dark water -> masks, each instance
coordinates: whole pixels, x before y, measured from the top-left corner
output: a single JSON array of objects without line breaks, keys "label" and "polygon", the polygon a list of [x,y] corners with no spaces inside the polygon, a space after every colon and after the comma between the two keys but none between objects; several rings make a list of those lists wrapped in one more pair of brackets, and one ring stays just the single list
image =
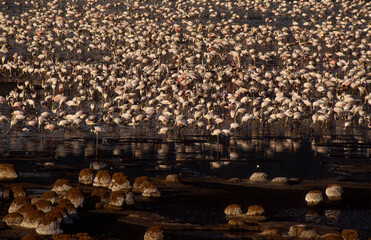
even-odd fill
[{"label": "dark water", "polygon": [[[170,173],[177,173],[185,177],[198,177],[215,176],[227,179],[232,178],[249,178],[253,172],[260,171],[266,172],[270,179],[280,176],[303,179],[321,179],[335,177],[340,177],[347,181],[370,182],[370,175],[365,173],[357,173],[349,174],[333,170],[336,166],[344,164],[369,164],[371,144],[364,139],[354,136],[350,137],[344,136],[339,139],[330,137],[318,139],[301,139],[264,137],[247,139],[239,138],[221,139],[218,145],[215,138],[204,136],[196,136],[179,139],[174,138],[114,137],[107,134],[100,136],[97,143],[94,135],[77,138],[78,133],[63,134],[57,130],[54,134],[52,142],[48,132],[43,134],[27,133],[20,132],[9,136],[5,134],[0,141],[0,156],[1,162],[14,163],[20,174],[20,181],[47,184],[53,184],[55,180],[62,177],[70,179],[75,182],[77,174],[81,168],[108,169],[112,171],[123,171],[131,178],[144,175],[153,176],[165,176]],[[364,237],[368,236],[371,215],[365,199],[361,199],[362,204],[358,206],[356,201],[348,204],[313,211],[302,205],[282,205],[267,206],[273,220],[284,220],[320,224],[342,228],[356,228]],[[173,205],[172,213],[181,207]],[[265,202],[263,195],[259,201]],[[165,211],[161,206],[158,211]],[[300,194],[298,202],[303,198]],[[200,207],[195,205],[198,212]],[[171,205],[165,207],[171,209]],[[185,215],[187,221],[189,216]]]},{"label": "dark water", "polygon": [[[32,176],[35,170],[41,170],[48,174],[48,169],[79,169],[89,167],[96,169],[105,168],[115,169],[119,168],[128,169],[127,174],[132,177],[145,174],[152,176],[176,173],[186,176],[215,176],[227,179],[232,178],[249,178],[254,171],[265,171],[271,178],[283,176],[291,178],[308,179],[317,179],[341,176],[346,176],[345,173],[331,171],[339,164],[369,164],[371,148],[371,144],[355,138],[340,140],[333,139],[331,144],[327,144],[310,140],[283,138],[264,138],[246,139],[234,138],[222,139],[218,145],[216,139],[205,136],[197,136],[186,139],[179,139],[117,138],[110,139],[105,136],[99,138],[97,146],[95,137],[81,139],[74,137],[64,139],[58,138],[55,132],[52,141],[48,132],[35,137],[33,133],[19,133],[11,136],[5,135],[1,138],[0,155],[3,161],[13,162],[24,172],[23,176]],[[364,174],[355,174],[351,177],[362,182],[369,181],[370,177]]]}]

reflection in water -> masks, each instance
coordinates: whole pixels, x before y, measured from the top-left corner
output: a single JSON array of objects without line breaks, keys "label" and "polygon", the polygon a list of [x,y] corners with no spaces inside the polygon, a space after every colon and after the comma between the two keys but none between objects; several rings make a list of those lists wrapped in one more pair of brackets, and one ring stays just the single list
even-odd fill
[{"label": "reflection in water", "polygon": [[105,168],[106,166],[106,164],[102,162],[96,161],[91,161],[90,164],[89,168],[96,170],[100,170]]},{"label": "reflection in water", "polygon": [[159,144],[158,148],[157,146],[157,150],[158,158],[161,159],[165,159],[167,154],[169,150],[169,146],[166,144]]},{"label": "reflection in water", "polygon": [[[145,139],[141,138],[133,139],[110,139],[103,135],[96,146],[95,138],[87,139],[74,138],[66,139],[54,139],[51,151],[49,147],[49,137],[35,139],[30,137],[19,137],[11,136],[0,140],[5,144],[0,144],[0,155],[4,156],[11,155],[17,152],[26,152],[32,155],[42,154],[53,159],[57,159],[60,164],[71,164],[73,168],[78,166],[89,167],[89,159],[97,159],[104,158],[109,160],[106,164],[94,167],[94,169],[100,169],[109,166],[113,167],[124,164],[134,164],[139,169],[165,170],[171,173],[181,173],[185,171],[204,176],[211,175],[227,178],[247,178],[256,170],[256,166],[260,167],[259,171],[263,171],[267,173],[270,179],[280,176],[304,179],[315,179],[335,176],[339,173],[329,171],[341,157],[345,158],[357,155],[357,158],[351,160],[354,164],[367,162],[371,147],[365,140],[343,140],[335,139],[322,142],[315,139],[310,141],[297,139],[277,138],[262,138],[248,139],[236,138],[222,139],[218,145],[214,138],[200,136],[182,141],[175,139]],[[66,161],[73,156],[74,161]],[[154,170],[151,174],[157,174]]]},{"label": "reflection in water", "polygon": [[113,155],[118,156],[122,155],[121,154],[121,147],[119,146],[114,146],[113,151]]},{"label": "reflection in water", "polygon": [[89,141],[86,145],[85,150],[84,148],[84,153],[85,157],[87,157],[94,156],[96,151],[96,147],[95,142],[91,141]]},{"label": "reflection in water", "polygon": [[66,149],[70,149],[70,144],[66,143],[64,144],[58,144],[55,150],[55,157],[56,159],[60,158],[64,158],[67,157],[68,153]]},{"label": "reflection in water", "polygon": [[341,213],[341,211],[340,210],[332,209],[329,209],[325,210],[325,216],[329,222],[334,223],[332,224],[336,224],[339,221]]},{"label": "reflection in water", "polygon": [[237,160],[239,156],[240,155],[236,152],[230,152],[229,157],[229,159],[233,161],[233,160]]},{"label": "reflection in water", "polygon": [[315,223],[317,224],[321,222],[321,220],[320,211],[316,209],[307,209],[305,216],[305,220],[308,222]]},{"label": "reflection in water", "polygon": [[143,157],[144,151],[143,147],[143,143],[132,143],[132,149],[133,157],[138,159],[142,159]]},{"label": "reflection in water", "polygon": [[186,160],[185,155],[182,153],[177,153],[176,155],[176,159],[174,159],[178,162],[182,162]]},{"label": "reflection in water", "polygon": [[155,169],[160,170],[169,170],[171,168],[171,164],[170,166],[167,162],[159,160],[159,161],[156,162],[156,164]]},{"label": "reflection in water", "polygon": [[39,150],[41,150],[37,148],[41,146],[34,141],[26,141],[25,144],[25,150],[31,152],[37,150],[35,151]]},{"label": "reflection in water", "polygon": [[211,170],[216,169],[218,169],[222,167],[226,166],[230,164],[230,162],[226,161],[218,161],[216,162],[210,162],[210,166]]},{"label": "reflection in water", "polygon": [[71,143],[71,148],[70,148],[72,152],[71,153],[76,156],[77,156],[81,155],[83,147],[82,148],[82,143],[79,141],[73,141],[75,142]]}]

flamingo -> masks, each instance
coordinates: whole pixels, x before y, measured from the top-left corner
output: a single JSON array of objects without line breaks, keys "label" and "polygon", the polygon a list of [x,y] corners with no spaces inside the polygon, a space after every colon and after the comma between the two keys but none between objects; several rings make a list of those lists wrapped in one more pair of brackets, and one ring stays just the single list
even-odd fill
[{"label": "flamingo", "polygon": [[56,126],[55,125],[48,122],[47,122],[45,127],[43,128],[50,131],[50,150],[52,150],[53,133],[53,132],[56,128]]},{"label": "flamingo", "polygon": [[212,133],[212,135],[216,135],[217,137],[217,145],[219,145],[219,138],[221,133],[222,135],[222,130],[220,129],[215,129]]},{"label": "flamingo", "polygon": [[99,133],[102,133],[103,132],[103,128],[99,126],[94,126],[91,130],[94,134],[95,132],[96,138],[96,156],[98,156],[98,137]]}]

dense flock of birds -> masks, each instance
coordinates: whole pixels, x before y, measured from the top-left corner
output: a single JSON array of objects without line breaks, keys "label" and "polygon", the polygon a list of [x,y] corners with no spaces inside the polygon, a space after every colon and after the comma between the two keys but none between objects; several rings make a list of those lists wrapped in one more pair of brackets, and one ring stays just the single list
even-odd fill
[{"label": "dense flock of birds", "polygon": [[79,128],[97,133],[130,125],[134,130],[143,127],[156,130],[158,134],[168,134],[174,130],[189,129],[193,132],[215,135],[227,135],[240,134],[252,128],[273,126],[285,129],[301,129],[305,123],[315,130],[334,128],[346,129],[371,127],[371,25],[371,3],[365,0],[351,1],[345,0],[297,1],[275,0],[243,0],[212,1],[203,0],[155,1],[53,0],[0,0],[0,65],[1,81],[17,81],[17,88],[0,97],[0,128],[9,134],[13,132]]}]

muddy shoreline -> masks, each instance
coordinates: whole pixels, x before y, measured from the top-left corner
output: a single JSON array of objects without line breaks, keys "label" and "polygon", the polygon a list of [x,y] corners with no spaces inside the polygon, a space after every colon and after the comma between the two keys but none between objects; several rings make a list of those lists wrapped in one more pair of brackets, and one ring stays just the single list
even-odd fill
[{"label": "muddy shoreline", "polygon": [[[261,233],[265,228],[276,228],[282,236],[273,239],[293,239],[287,236],[283,237],[292,225],[303,223],[295,221],[293,217],[283,215],[280,209],[290,208],[294,210],[301,209],[308,219],[311,215],[314,219],[327,211],[369,211],[371,191],[370,185],[359,183],[349,182],[342,178],[298,181],[289,184],[253,183],[243,179],[237,179],[227,180],[213,177],[199,178],[183,178],[181,183],[167,183],[163,177],[150,178],[160,189],[162,196],[157,199],[149,199],[135,194],[136,205],[131,207],[126,206],[119,208],[106,207],[102,209],[94,209],[89,205],[79,210],[80,218],[75,224],[63,226],[64,232],[69,235],[78,232],[87,232],[95,239],[143,239],[144,233],[149,226],[158,225],[164,227],[166,239],[211,239],[264,239]],[[223,210],[227,205],[232,203],[240,204],[244,210],[250,205],[257,204],[264,206],[266,212],[264,221],[253,221],[242,226],[234,226],[228,225]],[[326,200],[320,207],[307,207],[304,200],[306,192],[312,189],[324,189],[327,185],[336,183],[341,184],[345,192],[342,201],[333,203]],[[340,232],[344,227],[340,223],[336,226],[307,221],[305,223],[309,229],[314,229],[321,235],[332,232]],[[20,228],[7,228],[3,223],[0,233],[1,239],[18,239],[25,234],[33,231]],[[1,188],[5,190],[10,186],[23,186],[29,193],[34,189],[45,191],[53,186],[19,182],[13,183],[1,184]],[[75,183],[73,185],[83,190],[87,197],[94,188]],[[1,217],[5,215],[9,201],[4,200],[0,211]],[[359,229],[362,239],[367,239],[367,229]]]},{"label": "muddy shoreline", "polygon": [[[349,158],[346,151],[333,157],[331,153],[350,145],[356,149],[356,144],[343,139],[341,143],[334,144],[319,142],[311,146],[304,141],[281,139],[231,139],[228,146],[215,146],[204,139],[191,140],[137,139],[99,139],[99,146],[95,145],[95,140],[83,139],[54,139],[52,143],[46,135],[43,140],[21,142],[13,137],[2,140],[12,145],[4,145],[1,155],[2,162],[15,164],[21,176],[17,182],[3,182],[0,187],[6,194],[12,186],[22,186],[29,195],[36,197],[51,189],[58,178],[68,178],[75,187],[81,189],[88,202],[87,206],[79,210],[80,218],[76,223],[62,226],[65,234],[75,234],[79,232],[87,232],[95,239],[141,239],[149,226],[159,225],[164,227],[166,239],[266,239],[262,234],[266,229],[274,228],[279,234],[272,239],[295,239],[286,235],[292,225],[302,224],[322,235],[331,232],[340,232],[344,229],[356,229],[364,240],[370,236],[370,224],[371,188],[369,184],[370,171],[367,157],[368,143],[360,143],[362,157],[357,159]],[[82,185],[77,182],[80,169],[91,167],[96,172],[101,169],[108,169],[111,174],[116,171],[121,171],[128,175],[132,182],[137,176],[148,175],[161,191],[161,198],[149,199],[135,193],[136,206],[125,206],[121,209],[108,207],[96,209],[90,196],[95,187]],[[251,205],[259,204],[265,208],[265,220],[248,222],[241,226],[229,226],[223,210],[228,204],[240,204],[244,212]],[[331,202],[325,199],[324,203],[317,207],[308,207],[304,199],[307,192],[311,190],[320,190],[324,193],[326,187],[331,184],[340,184],[344,191],[342,200],[338,202]],[[35,231],[16,227],[10,228],[2,224],[0,232],[0,239],[18,239],[23,235]],[[267,182],[251,182],[248,178],[259,164],[270,175]],[[294,177],[289,175],[287,184],[272,183],[270,180],[277,176],[276,167],[281,176],[285,175],[281,170],[294,165]],[[164,180],[167,174],[179,174],[182,183],[169,183]],[[0,218],[6,216],[11,199],[3,198]],[[311,176],[312,172],[321,170],[318,179],[301,179],[296,176]],[[239,174],[246,177],[242,178],[217,177],[217,173],[227,177],[229,172],[233,176]],[[169,150],[163,160],[160,153],[166,146]],[[278,149],[291,147],[289,143],[298,147],[291,150]],[[239,159],[233,160],[232,154],[241,154]],[[75,153],[73,147],[83,149]],[[247,147],[254,150],[246,153]]]}]

